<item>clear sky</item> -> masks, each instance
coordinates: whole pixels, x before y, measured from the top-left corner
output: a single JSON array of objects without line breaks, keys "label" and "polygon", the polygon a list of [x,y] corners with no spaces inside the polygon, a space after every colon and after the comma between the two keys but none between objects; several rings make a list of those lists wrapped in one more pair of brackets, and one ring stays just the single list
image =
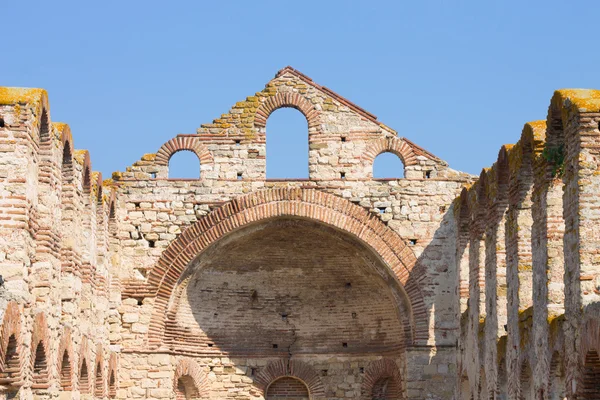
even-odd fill
[{"label": "clear sky", "polygon": [[[44,87],[49,93],[52,120],[70,123],[76,148],[86,148],[91,151],[93,167],[107,177],[139,159],[143,154],[156,152],[162,143],[179,133],[194,133],[196,128],[228,111],[234,103],[259,90],[282,68],[288,64],[371,112],[383,122],[446,161],[454,168],[476,174],[494,162],[501,144],[517,142],[524,122],[544,118],[554,89],[569,87],[600,88],[600,59],[598,27],[599,1],[307,1],[126,1],[7,1],[1,5],[3,38],[0,59],[0,86]],[[267,123],[269,176],[294,177],[305,174],[305,167],[291,168],[292,160],[306,160],[306,122],[289,110],[278,110]],[[378,175],[397,176],[397,171],[389,167]]]}]

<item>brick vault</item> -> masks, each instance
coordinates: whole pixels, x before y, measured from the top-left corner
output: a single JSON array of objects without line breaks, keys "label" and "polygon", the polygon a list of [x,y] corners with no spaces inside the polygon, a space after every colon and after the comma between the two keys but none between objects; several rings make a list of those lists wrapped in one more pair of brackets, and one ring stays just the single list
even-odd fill
[{"label": "brick vault", "polygon": [[[0,87],[0,398],[41,399],[159,399],[314,400],[369,399],[600,399],[600,229],[600,92],[592,90],[558,90],[551,99],[547,120],[526,123],[518,143],[501,147],[497,161],[477,177],[450,169],[447,163],[392,130],[368,112],[288,66],[259,92],[234,105],[227,113],[191,134],[178,135],[109,180],[93,171],[88,151],[75,149],[69,125],[52,122],[45,90]],[[266,123],[272,111],[289,106],[303,114],[308,124],[308,180],[266,179]],[[169,179],[169,159],[182,149],[193,152],[201,162],[199,179]],[[404,164],[404,179],[373,179],[373,159],[385,151],[397,155]]]}]

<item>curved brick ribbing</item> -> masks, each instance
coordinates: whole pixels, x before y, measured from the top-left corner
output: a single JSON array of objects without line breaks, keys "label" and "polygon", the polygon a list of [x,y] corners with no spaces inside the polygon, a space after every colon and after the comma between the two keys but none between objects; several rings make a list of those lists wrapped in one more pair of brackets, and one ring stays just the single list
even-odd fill
[{"label": "curved brick ribbing", "polygon": [[404,390],[402,377],[400,373],[398,365],[393,360],[387,359],[383,359],[371,362],[365,370],[364,376],[361,389],[361,395],[363,400],[371,400],[372,396],[373,388],[380,379],[391,378],[401,389],[401,393]]},{"label": "curved brick ribbing", "polygon": [[363,155],[365,162],[369,164],[372,164],[377,156],[382,153],[389,152],[398,156],[401,160],[405,167],[417,164],[417,155],[411,145],[405,141],[397,137],[387,137],[372,142]]},{"label": "curved brick ribbing", "polygon": [[167,166],[171,157],[177,152],[184,150],[188,150],[194,152],[200,160],[201,165],[212,164],[214,161],[212,155],[208,149],[202,144],[198,138],[187,136],[178,136],[163,144],[156,155],[155,161],[157,165],[163,166]]},{"label": "curved brick ribbing", "polygon": [[166,307],[180,277],[190,262],[207,247],[229,233],[248,224],[282,216],[289,216],[312,219],[341,230],[360,240],[379,256],[404,290],[410,304],[404,305],[411,315],[402,315],[408,345],[414,340],[426,341],[429,335],[427,312],[421,292],[422,278],[413,276],[416,259],[413,252],[399,235],[381,222],[377,217],[361,207],[339,197],[312,189],[285,189],[266,190],[240,197],[220,207],[185,230],[162,254],[149,275],[148,282],[150,290],[155,290],[156,296],[148,337],[150,345],[154,347],[160,345],[164,331]]},{"label": "curved brick ribbing", "polygon": [[190,359],[184,358],[186,359],[180,359],[175,370],[173,385],[175,391],[178,386],[179,379],[186,376],[190,377],[193,383],[194,388],[188,388],[194,393],[187,393],[192,398],[207,398],[209,394],[208,382],[206,374],[196,362]]},{"label": "curved brick ribbing", "polygon": [[[19,307],[16,302],[10,302],[5,310],[0,333],[0,385],[17,387],[21,386],[23,382],[21,381],[23,365],[21,355],[22,346],[21,337],[21,315]],[[15,352],[12,359],[8,360],[9,343],[11,336],[15,339],[17,344]]]},{"label": "curved brick ribbing", "polygon": [[[45,315],[42,311],[34,316],[34,320],[32,336],[31,357],[32,366],[34,370],[33,381],[33,389],[41,389],[48,388],[50,384],[49,377],[49,365],[50,359],[49,355],[50,347],[49,348],[50,343],[49,332]],[[40,344],[44,353],[43,356],[43,360],[39,360],[38,359],[37,349]],[[38,372],[35,372],[36,367],[42,369]],[[35,365],[40,361],[41,361],[41,365],[37,366]]]},{"label": "curved brick ribbing", "polygon": [[299,361],[291,360],[280,360],[269,363],[266,367],[261,369],[254,380],[254,384],[261,393],[266,397],[266,393],[269,386],[276,380],[283,377],[292,377],[301,381],[307,386],[311,398],[319,398],[325,396],[324,385],[318,373],[309,365]]},{"label": "curved brick ribbing", "polygon": [[59,132],[61,141],[63,146],[67,146],[69,148],[71,156],[73,153],[74,155],[74,150],[73,139],[70,127],[66,124],[61,124],[61,127]]},{"label": "curved brick ribbing", "polygon": [[276,95],[268,98],[257,109],[254,121],[255,126],[259,128],[264,128],[270,114],[277,109],[285,107],[289,107],[297,109],[304,115],[307,120],[309,129],[314,128],[319,129],[319,111],[307,100],[301,95],[297,93],[277,93]]},{"label": "curved brick ribbing", "polygon": [[[57,357],[57,364],[59,368],[59,375],[61,378],[61,389],[65,391],[71,391],[73,387],[73,372],[75,369],[74,359],[75,360],[73,348],[72,344],[73,342],[72,337],[71,328],[65,327],[62,332],[60,339]],[[69,373],[67,380],[63,380],[63,370],[66,366],[62,366],[63,358],[66,352],[69,362],[68,368],[69,368],[68,374]]]}]

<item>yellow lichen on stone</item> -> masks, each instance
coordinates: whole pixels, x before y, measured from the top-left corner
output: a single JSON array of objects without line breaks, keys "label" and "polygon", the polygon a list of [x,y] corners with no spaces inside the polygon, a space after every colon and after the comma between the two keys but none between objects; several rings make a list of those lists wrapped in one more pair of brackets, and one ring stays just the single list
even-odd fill
[{"label": "yellow lichen on stone", "polygon": [[142,156],[141,160],[146,161],[154,161],[156,157],[156,154],[154,153],[147,153]]},{"label": "yellow lichen on stone", "polygon": [[48,95],[44,89],[34,88],[0,87],[0,105],[25,104],[36,104],[44,97]]},{"label": "yellow lichen on stone", "polygon": [[581,112],[600,112],[600,90],[588,89],[562,89],[556,91],[555,94],[561,101],[562,107],[574,109]]}]

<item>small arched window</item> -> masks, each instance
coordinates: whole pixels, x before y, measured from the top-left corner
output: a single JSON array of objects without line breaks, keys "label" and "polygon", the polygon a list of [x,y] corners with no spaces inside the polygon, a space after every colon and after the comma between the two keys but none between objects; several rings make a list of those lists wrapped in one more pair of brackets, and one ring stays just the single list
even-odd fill
[{"label": "small arched window", "polygon": [[109,380],[109,398],[116,398],[116,386],[115,371],[113,370],[111,370]]},{"label": "small arched window", "polygon": [[103,393],[103,376],[102,365],[99,361],[96,366],[95,385],[95,396],[98,397],[102,397]]},{"label": "small arched window", "polygon": [[292,377],[283,377],[271,383],[267,390],[266,400],[309,400],[310,396],[307,386],[301,381]]},{"label": "small arched window", "polygon": [[79,386],[79,390],[81,394],[88,394],[89,392],[89,377],[87,365],[85,358],[82,362],[82,363],[80,371]]},{"label": "small arched window", "polygon": [[396,154],[389,152],[383,152],[376,157],[373,163],[373,178],[380,179],[387,179],[385,178],[395,179],[404,178],[404,166],[400,158]]},{"label": "small arched window", "polygon": [[65,350],[62,357],[60,369],[60,379],[61,389],[64,391],[71,391],[71,368],[69,355],[67,350]]},{"label": "small arched window", "polygon": [[401,393],[400,388],[397,382],[391,377],[385,377],[379,379],[373,386],[371,400],[395,400],[400,399]]},{"label": "small arched window", "polygon": [[294,178],[305,179],[309,177],[309,149],[308,124],[304,115],[299,111],[293,108],[281,108],[274,111],[268,118],[266,128],[266,177],[275,179],[286,178]]},{"label": "small arched window", "polygon": [[5,381],[12,383],[16,378],[18,374],[20,367],[20,363],[19,356],[17,352],[17,341],[15,335],[10,335],[8,343],[6,353],[4,356],[4,361],[2,370],[0,370],[0,378]]},{"label": "small arched window", "polygon": [[39,342],[36,348],[34,366],[34,375],[39,375],[45,372],[47,368],[47,364],[46,355],[43,343]]},{"label": "small arched window", "polygon": [[520,400],[532,400],[535,398],[533,394],[533,389],[531,368],[526,360],[521,367],[520,382]]},{"label": "small arched window", "polygon": [[169,164],[168,168],[169,172],[169,179],[198,179],[201,177],[200,162],[198,156],[193,152],[189,150],[180,150],[173,154],[169,160]]},{"label": "small arched window", "polygon": [[566,386],[564,369],[561,356],[560,356],[559,352],[555,351],[552,356],[550,365],[549,384],[549,400],[563,400],[566,396]]},{"label": "small arched window", "polygon": [[596,351],[589,351],[586,355],[583,371],[583,394],[582,399],[588,400],[589,399],[596,399],[600,398],[600,357]]},{"label": "small arched window", "polygon": [[183,400],[194,399],[198,397],[198,390],[195,385],[192,377],[185,375],[180,377],[177,381],[177,385],[175,389],[176,396],[176,400]]}]

